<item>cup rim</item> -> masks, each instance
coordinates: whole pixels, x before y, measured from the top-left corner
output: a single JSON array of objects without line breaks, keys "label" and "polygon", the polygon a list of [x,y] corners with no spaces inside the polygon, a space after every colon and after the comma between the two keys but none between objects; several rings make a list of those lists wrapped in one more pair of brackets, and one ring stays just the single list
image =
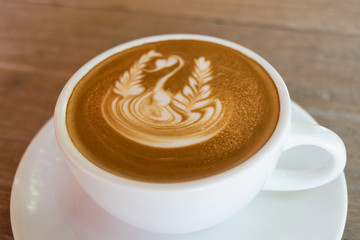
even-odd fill
[{"label": "cup rim", "polygon": [[[263,155],[269,152],[274,148],[278,148],[281,141],[285,135],[290,122],[291,111],[290,98],[287,88],[282,78],[272,65],[259,55],[251,50],[234,42],[215,37],[195,34],[165,34],[163,35],[156,35],[138,39],[118,45],[96,56],[85,64],[72,75],[59,95],[55,108],[54,117],[54,129],[57,140],[62,151],[65,155],[67,160],[87,174],[100,181],[104,181],[112,184],[116,184],[122,187],[126,187],[151,190],[158,189],[158,190],[165,189],[180,190],[209,186],[213,184],[217,184],[228,179],[253,165],[258,163],[262,159]],[[205,41],[219,44],[233,49],[239,51],[260,64],[271,77],[277,89],[280,103],[280,109],[278,121],[274,131],[264,146],[248,159],[242,163],[226,171],[207,177],[199,179],[181,182],[167,183],[158,183],[138,181],[112,174],[98,167],[86,159],[75,146],[72,142],[67,131],[66,122],[66,115],[67,101],[71,94],[73,89],[82,78],[86,74],[95,66],[104,60],[117,53],[133,47],[149,43],[170,40],[178,40],[194,40]]]}]

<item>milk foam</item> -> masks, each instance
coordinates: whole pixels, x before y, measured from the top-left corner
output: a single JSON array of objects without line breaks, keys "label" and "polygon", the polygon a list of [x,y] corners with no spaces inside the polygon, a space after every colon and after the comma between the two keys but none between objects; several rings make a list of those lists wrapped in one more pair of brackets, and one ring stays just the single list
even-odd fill
[{"label": "milk foam", "polygon": [[[125,71],[108,91],[103,100],[102,105],[102,115],[110,126],[119,133],[125,137],[139,143],[150,146],[167,148],[188,146],[206,141],[215,135],[227,125],[223,120],[225,110],[221,102],[212,92],[211,81],[213,78],[212,65],[211,61],[202,56],[194,59],[192,72],[188,79],[187,84],[183,86],[182,90],[175,94],[163,88],[165,84],[171,84],[172,81],[177,81],[176,74],[184,65],[184,60],[179,56],[175,55],[171,55],[167,57],[158,52],[152,50],[142,55],[137,61],[135,61],[129,69]],[[156,81],[155,85],[147,89],[143,85],[144,77],[146,74],[164,71],[166,74]],[[147,64],[155,60],[153,69],[148,69]]]}]

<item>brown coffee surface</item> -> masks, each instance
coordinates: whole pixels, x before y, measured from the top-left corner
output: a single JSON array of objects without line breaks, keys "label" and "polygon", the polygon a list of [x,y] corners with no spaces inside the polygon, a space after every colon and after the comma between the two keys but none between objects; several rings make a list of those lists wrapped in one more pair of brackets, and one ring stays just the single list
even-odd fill
[{"label": "brown coffee surface", "polygon": [[276,87],[268,73],[255,61],[233,49],[214,43],[196,40],[167,40],[134,47],[116,54],[101,62],[85,75],[75,87],[69,100],[66,112],[66,124],[71,139],[80,152],[93,164],[113,174],[135,180],[149,182],[178,182],[198,179],[218,174],[242,163],[258,151],[268,140],[276,127],[280,109],[279,98]]}]

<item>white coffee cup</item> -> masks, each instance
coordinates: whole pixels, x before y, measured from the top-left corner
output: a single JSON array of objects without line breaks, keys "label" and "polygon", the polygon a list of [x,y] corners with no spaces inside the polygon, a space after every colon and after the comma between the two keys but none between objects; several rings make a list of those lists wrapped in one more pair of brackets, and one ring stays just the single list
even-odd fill
[{"label": "white coffee cup", "polygon": [[[213,226],[231,217],[253,199],[262,189],[280,191],[289,191],[302,190],[317,187],[329,182],[336,178],[344,170],[346,159],[346,152],[342,140],[332,131],[323,127],[308,123],[299,123],[291,122],[291,102],[287,88],[283,80],[276,70],[264,59],[250,50],[235,43],[212,37],[199,35],[181,34],[172,34],[149,37],[129,42],[115,47],[95,57],[78,70],[70,79],[59,96],[54,115],[55,132],[57,139],[72,173],[80,184],[95,202],[104,209],[117,218],[131,225],[150,231],[166,233],[182,233],[196,231]],[[163,41],[172,39],[192,39],[212,42],[232,48],[248,56],[260,64],[272,78],[277,88],[280,100],[280,114],[276,128],[270,139],[258,152],[243,163],[224,172],[216,175],[198,180],[176,183],[149,183],[126,179],[106,172],[88,161],[73,144],[68,134],[65,119],[67,103],[74,87],[83,76],[100,62],[114,54],[136,46],[151,42]],[[332,157],[324,164],[315,169],[301,170],[280,170],[275,168],[280,156],[283,151],[299,145],[315,145],[328,151]]]}]

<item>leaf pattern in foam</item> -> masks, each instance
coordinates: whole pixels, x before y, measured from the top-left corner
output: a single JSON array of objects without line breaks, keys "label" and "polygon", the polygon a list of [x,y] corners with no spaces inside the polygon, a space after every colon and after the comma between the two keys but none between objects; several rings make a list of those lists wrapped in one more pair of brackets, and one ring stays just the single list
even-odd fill
[{"label": "leaf pattern in foam", "polygon": [[211,87],[206,83],[213,79],[212,72],[211,61],[207,60],[203,57],[199,57],[201,58],[195,59],[195,66],[188,80],[188,84],[178,93],[175,96],[173,100],[173,104],[178,108],[186,113],[189,113],[203,108],[212,103],[213,99],[210,97],[211,91]]},{"label": "leaf pattern in foam", "polygon": [[153,50],[149,51],[149,52],[142,55],[139,60],[136,61],[130,68],[130,70],[124,72],[115,83],[115,86],[113,90],[116,94],[121,95],[122,97],[138,95],[142,93],[145,89],[142,85],[141,82],[144,76],[143,74],[143,70],[148,62],[153,58],[156,57],[162,56],[161,54]]}]

